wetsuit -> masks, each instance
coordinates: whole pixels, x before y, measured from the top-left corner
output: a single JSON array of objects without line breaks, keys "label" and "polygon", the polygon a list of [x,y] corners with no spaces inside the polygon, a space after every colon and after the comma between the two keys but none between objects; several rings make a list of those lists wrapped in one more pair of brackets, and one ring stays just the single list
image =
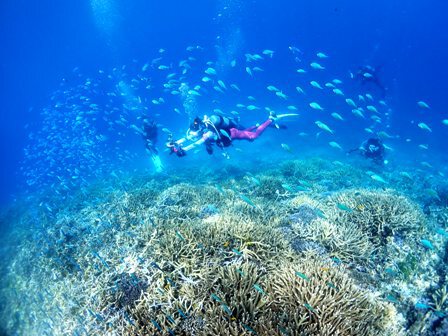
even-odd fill
[{"label": "wetsuit", "polygon": [[158,133],[157,124],[153,121],[149,121],[145,120],[144,122],[143,129],[143,138],[145,142],[145,146],[148,151],[152,154],[157,154],[158,152],[155,146],[156,146],[157,139]]},{"label": "wetsuit", "polygon": [[385,151],[385,150],[384,146],[380,140],[375,138],[370,138],[361,145],[360,150],[362,155],[366,157],[379,164],[382,164],[384,159]]},{"label": "wetsuit", "polygon": [[378,76],[378,69],[368,65],[366,66],[361,66],[356,75],[356,77],[360,82],[363,85],[370,83],[377,87],[380,91],[382,97],[386,96],[386,89],[383,85]]}]

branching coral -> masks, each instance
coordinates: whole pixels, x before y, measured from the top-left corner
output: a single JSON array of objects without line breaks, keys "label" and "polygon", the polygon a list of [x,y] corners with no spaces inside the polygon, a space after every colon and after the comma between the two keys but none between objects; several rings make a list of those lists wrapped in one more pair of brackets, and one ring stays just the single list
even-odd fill
[{"label": "branching coral", "polygon": [[[26,285],[37,288],[39,282],[51,280],[46,293],[41,291],[43,311],[22,311],[19,318],[24,321],[19,331],[24,334],[41,333],[47,328],[55,334],[142,335],[152,334],[201,335],[272,335],[388,334],[388,323],[393,324],[394,309],[350,279],[348,269],[328,263],[330,254],[344,260],[364,261],[382,247],[383,240],[373,237],[390,232],[411,238],[420,228],[411,221],[405,222],[409,230],[401,227],[402,222],[392,221],[380,211],[392,211],[392,216],[406,216],[390,205],[358,218],[356,206],[350,203],[351,198],[358,200],[351,190],[336,195],[316,196],[316,188],[307,187],[310,192],[280,197],[273,192],[284,178],[258,177],[260,181],[267,181],[266,190],[252,190],[234,180],[221,182],[220,186],[179,184],[165,188],[166,184],[136,182],[139,187],[111,193],[98,202],[85,203],[85,194],[75,213],[59,211],[37,237],[40,244],[34,244],[30,236],[12,267],[21,276],[10,277],[8,282],[17,292],[13,309],[18,309],[18,301],[36,307],[34,295],[25,296]],[[311,255],[304,249],[297,248],[299,240],[302,245],[314,243],[319,253]],[[25,260],[36,254],[32,268],[27,267],[30,281],[24,281]],[[364,222],[364,218],[381,223],[372,229],[370,224]],[[388,204],[379,196],[379,204]],[[15,327],[10,321],[8,330]],[[367,198],[371,194],[360,191]],[[406,209],[412,215],[412,206]]]},{"label": "branching coral", "polygon": [[281,267],[272,275],[268,281],[272,299],[269,306],[273,312],[277,312],[278,320],[278,327],[290,334],[329,335],[385,335],[391,333],[395,329],[393,317],[395,311],[391,305],[383,302],[376,296],[369,292],[358,287],[347,275],[344,269],[327,263],[323,263],[311,255],[297,263]]},{"label": "branching coral", "polygon": [[[314,241],[323,245],[329,253],[347,261],[365,262],[373,257],[389,252],[389,246],[406,239],[414,243],[418,235],[425,231],[424,218],[420,210],[406,198],[390,190],[382,191],[375,191],[360,189],[351,189],[326,197],[315,199],[305,196],[299,196],[290,201],[290,210],[293,214],[290,218],[291,226],[295,234],[302,239]],[[304,207],[313,210],[315,215],[311,220],[302,221]]]},{"label": "branching coral", "polygon": [[351,222],[362,228],[362,230],[368,233],[376,246],[381,245],[386,243],[387,237],[393,236],[405,238],[410,236],[415,237],[423,231],[425,219],[420,209],[407,198],[391,190],[382,190],[380,191],[359,189],[361,190],[348,190],[337,194],[326,201],[327,208],[331,213],[332,220],[341,223]]}]

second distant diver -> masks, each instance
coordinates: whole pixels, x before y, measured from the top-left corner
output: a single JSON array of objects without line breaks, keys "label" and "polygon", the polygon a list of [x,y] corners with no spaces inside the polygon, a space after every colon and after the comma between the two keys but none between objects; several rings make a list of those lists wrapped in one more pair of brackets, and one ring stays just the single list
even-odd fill
[{"label": "second distant diver", "polygon": [[380,95],[384,98],[387,90],[380,79],[379,76],[380,67],[375,67],[368,65],[363,65],[365,66],[360,66],[355,74],[351,73],[351,77],[361,83],[361,85],[365,86],[369,85],[374,87],[380,91]]},{"label": "second distant diver", "polygon": [[350,150],[348,153],[358,152],[364,157],[371,160],[378,165],[382,165],[388,162],[385,159],[385,147],[379,138],[370,138],[362,143],[360,147]]},{"label": "second distant diver", "polygon": [[218,115],[204,116],[203,119],[196,117],[187,132],[185,137],[175,141],[170,140],[167,144],[171,154],[174,153],[180,157],[185,156],[187,152],[199,146],[204,144],[208,154],[213,154],[213,146],[215,145],[220,148],[231,146],[233,140],[247,140],[252,141],[258,138],[264,131],[268,127],[275,124],[276,119],[285,115],[277,116],[271,112],[269,118],[261,124],[247,128],[242,128],[235,119]]}]

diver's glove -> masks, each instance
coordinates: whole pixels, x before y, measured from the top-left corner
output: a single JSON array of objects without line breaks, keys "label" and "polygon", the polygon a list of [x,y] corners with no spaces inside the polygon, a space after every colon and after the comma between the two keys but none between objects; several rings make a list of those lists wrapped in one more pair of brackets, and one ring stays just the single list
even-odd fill
[{"label": "diver's glove", "polygon": [[179,147],[177,151],[176,150],[176,154],[178,157],[182,157],[186,155],[186,151],[180,147]]},{"label": "diver's glove", "polygon": [[167,146],[170,150],[170,154],[172,154],[174,153],[179,157],[185,156],[186,154],[185,150],[182,149],[180,145],[175,142],[169,142],[168,141]]}]

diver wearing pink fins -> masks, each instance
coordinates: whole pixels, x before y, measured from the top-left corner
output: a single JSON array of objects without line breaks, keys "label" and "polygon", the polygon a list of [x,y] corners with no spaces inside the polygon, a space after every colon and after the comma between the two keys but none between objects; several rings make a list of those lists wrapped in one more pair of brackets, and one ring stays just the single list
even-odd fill
[{"label": "diver wearing pink fins", "polygon": [[[260,125],[256,125],[245,129],[241,128],[236,120],[232,118],[217,115],[213,115],[209,117],[205,115],[202,119],[196,117],[187,132],[185,137],[175,141],[170,140],[166,145],[170,150],[170,154],[174,153],[179,157],[185,156],[187,152],[205,143],[206,149],[208,154],[213,154],[213,144],[222,149],[231,145],[233,140],[247,140],[252,141],[258,138],[264,132],[266,128],[272,125],[278,128],[286,128],[276,123],[278,119],[285,117],[297,116],[297,114],[287,114],[277,115],[271,111],[268,119]],[[190,142],[188,145],[184,146],[186,142]]]}]

